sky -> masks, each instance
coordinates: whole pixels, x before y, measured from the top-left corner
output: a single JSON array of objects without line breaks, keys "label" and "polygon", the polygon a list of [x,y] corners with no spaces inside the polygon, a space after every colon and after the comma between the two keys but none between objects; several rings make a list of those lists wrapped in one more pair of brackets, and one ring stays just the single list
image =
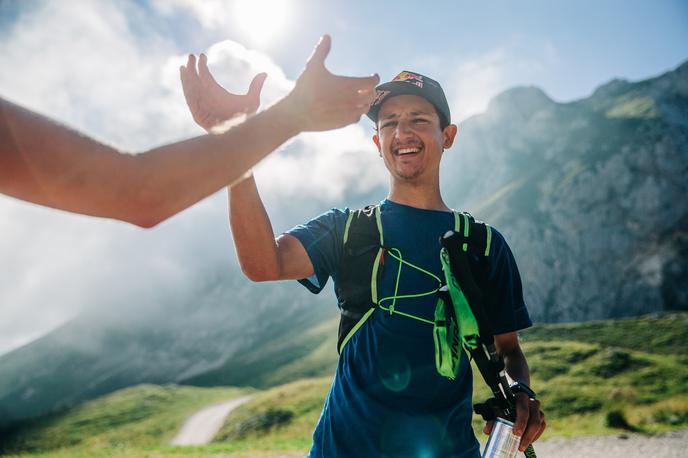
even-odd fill
[{"label": "sky", "polygon": [[[379,74],[386,81],[403,69],[422,73],[440,81],[446,91],[455,121],[483,112],[492,96],[515,85],[537,85],[558,103],[588,97],[596,87],[614,78],[638,80],[662,74],[688,59],[688,1],[513,1],[467,2],[265,0],[207,1],[178,0],[120,1],[0,0],[0,96],[43,113],[125,151],[140,153],[153,146],[202,134],[186,110],[177,73],[188,53],[207,52],[211,70],[229,91],[243,92],[254,74],[265,70],[269,75],[263,93],[263,108],[288,93],[320,35],[330,32],[334,43],[326,64],[333,73],[353,75]],[[73,215],[0,196],[0,355],[33,340],[80,313],[146,298],[154,301],[174,285],[193,283],[213,267],[227,268],[232,245],[226,229],[226,197],[222,191],[150,231],[119,222]],[[332,206],[344,206],[343,191],[355,185],[361,192],[386,183],[387,178],[370,141],[371,125],[365,118],[358,124],[330,133],[302,135],[258,166],[257,178],[268,207],[282,205],[292,196],[318,195]],[[282,221],[287,226],[301,221]],[[277,233],[290,227],[275,227]]]}]

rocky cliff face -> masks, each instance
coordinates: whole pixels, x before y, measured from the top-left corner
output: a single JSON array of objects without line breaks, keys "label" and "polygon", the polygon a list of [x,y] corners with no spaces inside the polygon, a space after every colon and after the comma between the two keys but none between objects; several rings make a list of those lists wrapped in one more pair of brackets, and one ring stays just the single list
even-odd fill
[{"label": "rocky cliff face", "polygon": [[590,98],[564,104],[555,103],[537,88],[514,88],[493,99],[486,113],[467,120],[459,129],[458,150],[447,155],[443,179],[449,197],[505,233],[515,253],[523,276],[525,296],[535,319],[546,321],[574,321],[626,316],[662,310],[688,308],[688,96],[688,64],[684,64],[671,73],[637,83],[615,80],[597,89]]}]

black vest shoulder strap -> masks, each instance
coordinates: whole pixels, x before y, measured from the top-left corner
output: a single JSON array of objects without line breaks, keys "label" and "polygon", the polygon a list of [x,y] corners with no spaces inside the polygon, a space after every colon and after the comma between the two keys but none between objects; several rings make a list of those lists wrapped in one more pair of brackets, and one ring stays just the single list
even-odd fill
[{"label": "black vest shoulder strap", "polygon": [[351,211],[348,217],[343,238],[343,250],[337,276],[337,293],[341,315],[338,340],[338,348],[340,352],[345,340],[368,311],[375,306],[372,300],[371,283],[375,262],[382,245],[381,229],[379,225],[379,206],[371,205],[361,209]]},{"label": "black vest shoulder strap", "polygon": [[489,269],[489,255],[491,247],[492,232],[490,226],[481,221],[477,221],[467,212],[458,213],[459,222],[452,235],[443,237],[441,244],[448,250],[452,272],[468,302],[478,323],[481,336],[491,342],[492,336],[491,316],[493,311],[492,294],[488,287]]}]

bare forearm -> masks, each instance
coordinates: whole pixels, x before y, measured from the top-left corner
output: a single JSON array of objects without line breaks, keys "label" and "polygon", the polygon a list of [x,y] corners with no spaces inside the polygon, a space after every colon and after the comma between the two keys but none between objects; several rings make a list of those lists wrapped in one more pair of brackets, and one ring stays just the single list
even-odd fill
[{"label": "bare forearm", "polygon": [[520,346],[517,332],[512,332],[508,333],[495,335],[495,343],[497,351],[504,359],[506,371],[510,378],[521,383],[529,384],[530,381],[528,364]]},{"label": "bare forearm", "polygon": [[157,148],[140,155],[126,154],[54,122],[47,118],[0,99],[0,161],[0,192],[40,204],[84,214],[114,218],[149,227],[171,216],[241,177],[245,172],[298,131],[291,123],[287,111],[280,103],[222,134],[204,136]]},{"label": "bare forearm", "polygon": [[223,187],[235,182],[260,161],[290,138],[298,133],[298,129],[289,122],[289,114],[278,102],[278,104],[221,134],[215,135],[211,134],[155,149],[140,156],[147,164],[142,169],[154,180],[149,186],[149,194],[157,194],[159,189],[169,190],[160,204],[159,217],[163,220]]},{"label": "bare forearm", "polygon": [[249,279],[256,281],[274,280],[279,277],[280,264],[273,229],[267,213],[258,192],[254,177],[251,176],[229,188],[230,224],[238,259],[242,270]]},{"label": "bare forearm", "polygon": [[507,373],[512,380],[530,385],[529,367],[524,354],[519,348],[518,350],[504,355],[504,360]]}]

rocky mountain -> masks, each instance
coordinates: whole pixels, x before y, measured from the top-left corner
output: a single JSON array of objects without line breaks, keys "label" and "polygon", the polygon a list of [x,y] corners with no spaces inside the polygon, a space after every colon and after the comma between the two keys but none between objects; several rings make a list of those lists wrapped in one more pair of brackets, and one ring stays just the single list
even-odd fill
[{"label": "rocky mountain", "polygon": [[[614,80],[597,89],[590,97],[570,103],[557,103],[536,87],[512,88],[493,99],[486,112],[461,123],[455,148],[445,153],[442,176],[443,192],[448,205],[467,210],[498,228],[507,237],[518,262],[524,282],[524,292],[534,320],[556,322],[620,317],[656,311],[688,308],[688,62],[669,73],[641,82]],[[331,290],[318,299],[290,283],[254,284],[246,281],[236,267],[231,271],[210,272],[206,282],[164,304],[139,304],[107,314],[80,317],[29,345],[0,357],[0,424],[66,407],[122,387],[140,383],[263,384],[282,382],[270,374],[301,374],[294,363],[321,346],[335,326],[316,326],[336,317]],[[334,205],[356,207],[384,198],[384,188],[364,195],[353,189],[344,203],[322,202],[311,196],[270,213],[279,228],[294,208],[312,215]],[[330,369],[328,357],[323,358],[322,371]],[[321,351],[336,351],[333,344]],[[291,370],[276,372],[291,364]]]},{"label": "rocky mountain", "polygon": [[515,254],[524,280],[524,293],[532,315],[537,321],[558,322],[621,317],[661,310],[687,310],[688,298],[688,62],[657,78],[634,83],[615,79],[596,90],[589,98],[569,103],[557,103],[535,87],[512,88],[492,100],[486,113],[469,119],[460,127],[457,151],[448,152],[444,166],[445,195],[460,199],[454,205],[472,210],[475,215],[503,230]]}]

